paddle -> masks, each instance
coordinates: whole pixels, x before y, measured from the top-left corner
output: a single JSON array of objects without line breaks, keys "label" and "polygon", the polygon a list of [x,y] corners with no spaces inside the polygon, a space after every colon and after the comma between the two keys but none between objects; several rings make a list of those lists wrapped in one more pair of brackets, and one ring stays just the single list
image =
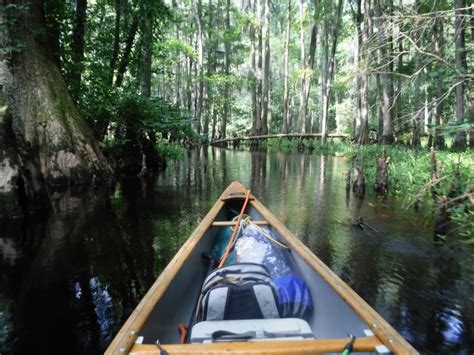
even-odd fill
[{"label": "paddle", "polygon": [[250,196],[250,189],[249,189],[246,194],[245,200],[238,218],[231,237],[226,249],[226,251],[221,260],[218,267],[219,268],[223,267],[227,259],[231,249],[238,230],[244,213]]}]

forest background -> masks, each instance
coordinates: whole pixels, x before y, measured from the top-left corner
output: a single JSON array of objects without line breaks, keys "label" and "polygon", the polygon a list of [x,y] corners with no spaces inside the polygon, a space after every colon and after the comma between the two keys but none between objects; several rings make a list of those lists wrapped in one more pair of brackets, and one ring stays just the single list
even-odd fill
[{"label": "forest background", "polygon": [[[80,0],[72,1],[52,0],[4,1],[2,5],[0,33],[2,72],[2,125],[0,147],[7,162],[3,166],[3,190],[15,193],[4,199],[24,210],[27,200],[30,209],[49,186],[107,179],[113,170],[134,175],[155,171],[165,164],[164,158],[179,154],[180,146],[190,147],[230,137],[281,133],[320,134],[321,140],[315,148],[357,156],[355,170],[375,183],[379,175],[376,159],[384,150],[392,159],[389,168],[393,193],[407,188],[413,203],[418,205],[432,191],[434,205],[442,211],[456,207],[456,214],[472,222],[472,188],[474,128],[472,56],[474,48],[474,21],[472,0],[239,0]],[[332,149],[325,143],[330,133],[344,134],[357,145]],[[463,153],[441,153],[441,165],[429,148]],[[365,154],[360,147],[370,143],[383,144]],[[402,162],[410,174],[394,173]],[[266,141],[267,146],[282,145],[280,141]],[[295,144],[303,148],[307,142],[299,140]]]}]

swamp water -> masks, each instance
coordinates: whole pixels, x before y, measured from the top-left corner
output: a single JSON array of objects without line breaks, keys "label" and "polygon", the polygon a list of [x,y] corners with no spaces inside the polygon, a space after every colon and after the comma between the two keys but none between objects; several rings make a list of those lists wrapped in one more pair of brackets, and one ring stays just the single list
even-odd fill
[{"label": "swamp water", "polygon": [[[74,189],[52,195],[54,210],[45,215],[27,219],[0,222],[0,354],[42,353],[94,354],[103,352],[123,323],[150,286],[230,182],[237,179],[250,188],[262,203],[421,352],[437,354],[472,354],[474,347],[474,254],[469,246],[453,240],[442,245],[433,243],[432,222],[404,207],[401,200],[376,201],[367,186],[368,193],[362,202],[345,191],[345,176],[349,165],[347,159],[313,154],[292,154],[239,151],[210,148],[191,152],[151,180],[132,179],[120,182],[113,190]],[[366,224],[365,230],[350,223],[361,217]]]}]

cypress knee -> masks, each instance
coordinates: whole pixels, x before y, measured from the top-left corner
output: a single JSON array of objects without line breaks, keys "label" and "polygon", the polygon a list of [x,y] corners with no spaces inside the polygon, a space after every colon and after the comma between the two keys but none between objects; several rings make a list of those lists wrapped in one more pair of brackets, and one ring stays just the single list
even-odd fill
[{"label": "cypress knee", "polygon": [[363,197],[365,193],[365,179],[362,168],[359,162],[360,161],[356,161],[354,169],[354,179],[352,188],[354,193],[360,196],[361,197]]},{"label": "cypress knee", "polygon": [[384,151],[377,159],[377,169],[376,174],[375,191],[377,195],[382,196],[386,196],[388,192],[388,165],[390,161],[390,158],[386,156]]}]

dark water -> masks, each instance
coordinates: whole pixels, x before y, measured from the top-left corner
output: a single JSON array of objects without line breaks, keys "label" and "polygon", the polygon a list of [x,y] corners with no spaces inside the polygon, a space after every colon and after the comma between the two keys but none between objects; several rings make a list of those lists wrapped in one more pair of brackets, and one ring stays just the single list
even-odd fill
[{"label": "dark water", "polygon": [[[124,181],[111,191],[83,189],[58,193],[53,197],[55,212],[32,219],[0,223],[0,354],[42,353],[95,354],[103,351],[143,295],[227,185],[233,180],[241,180],[290,229],[421,352],[441,354],[450,353],[472,354],[474,347],[474,253],[467,245],[453,241],[440,246],[432,243],[431,222],[403,208],[401,201],[378,202],[369,194],[363,202],[346,195],[344,175],[348,167],[346,159],[304,154],[269,154],[210,149],[191,153],[159,175],[155,181],[132,180]],[[359,217],[373,228],[365,231],[348,223]]]}]

